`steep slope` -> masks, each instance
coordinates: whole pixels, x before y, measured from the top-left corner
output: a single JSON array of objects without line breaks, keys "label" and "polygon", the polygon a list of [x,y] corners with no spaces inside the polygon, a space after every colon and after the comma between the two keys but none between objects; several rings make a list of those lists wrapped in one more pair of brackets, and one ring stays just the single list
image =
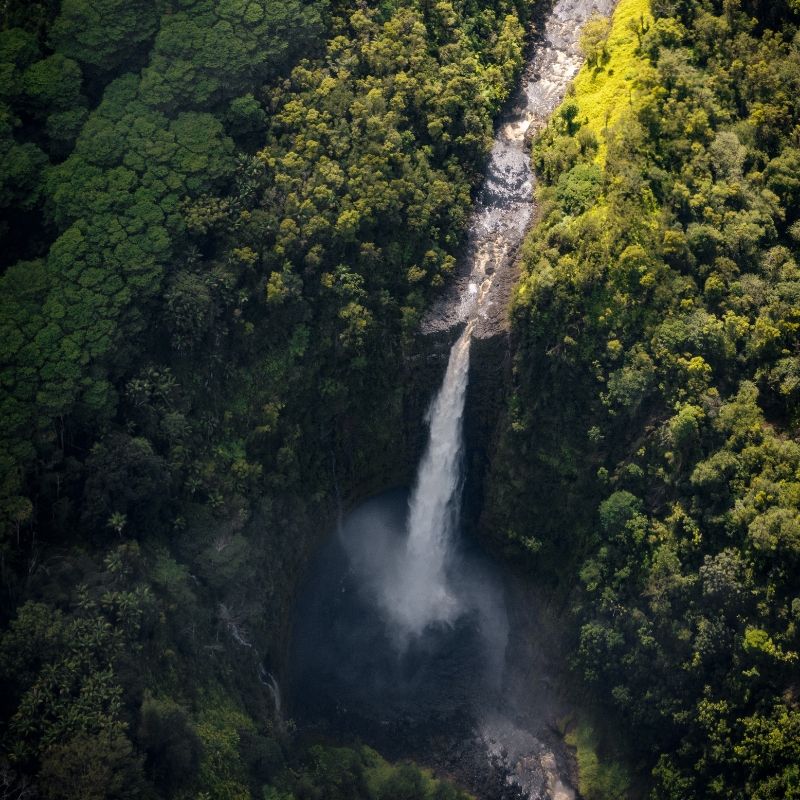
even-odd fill
[{"label": "steep slope", "polygon": [[[359,4],[206,0],[66,1],[3,5],[3,90],[11,95],[19,74],[39,57],[29,42],[71,60],[64,72],[84,93],[59,99],[84,112],[50,168],[30,144],[42,134],[39,121],[8,127],[10,158],[35,160],[34,177],[12,186],[11,207],[27,205],[45,218],[25,217],[38,242],[0,277],[0,469],[3,633],[0,642],[0,736],[15,774],[51,797],[203,796],[221,798],[259,796],[285,767],[287,731],[281,726],[273,671],[280,676],[294,583],[316,541],[336,513],[336,504],[409,469],[423,398],[405,394],[407,336],[451,267],[497,114],[521,66],[526,4]],[[329,779],[312,757],[310,782]]]},{"label": "steep slope", "polygon": [[800,60],[796,11],[785,3],[645,2],[621,0],[610,33],[595,30],[585,44],[593,56],[534,149],[543,217],[525,247],[522,276],[513,305],[514,383],[502,442],[494,460],[485,530],[514,558],[571,603],[573,665],[588,695],[612,712],[646,774],[652,769],[652,798],[784,798],[798,792],[798,703],[800,504],[798,425],[800,272],[796,259],[799,231],[797,186]]}]

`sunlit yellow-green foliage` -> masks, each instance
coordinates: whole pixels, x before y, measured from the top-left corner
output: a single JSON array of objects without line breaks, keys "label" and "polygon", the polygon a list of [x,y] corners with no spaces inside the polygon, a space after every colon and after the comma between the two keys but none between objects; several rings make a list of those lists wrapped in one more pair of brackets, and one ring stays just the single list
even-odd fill
[{"label": "sunlit yellow-green foliage", "polygon": [[242,731],[255,732],[255,726],[250,717],[230,705],[230,699],[217,695],[204,699],[202,711],[198,718],[195,729],[202,744],[202,756],[199,769],[198,780],[204,794],[211,800],[248,800],[251,796],[247,783],[246,768],[241,759],[240,746]]},{"label": "sunlit yellow-green foliage", "polygon": [[650,7],[650,0],[620,0],[613,13],[603,52],[595,62],[584,65],[573,83],[574,94],[570,91],[570,98],[577,104],[578,112],[577,118],[587,131],[591,131],[597,138],[599,145],[596,158],[601,164],[605,157],[606,147],[606,133],[633,104],[633,97],[649,66],[638,59],[637,50],[643,33],[653,22]]},{"label": "sunlit yellow-green foliage", "polygon": [[[371,748],[364,746],[361,751],[365,766],[365,781],[369,794],[374,797],[380,797],[391,794],[391,787],[393,783],[399,787],[403,778],[412,774],[401,766],[389,763]],[[429,769],[419,769],[418,776],[414,780],[418,788],[416,794],[422,798],[439,798],[450,797],[454,800],[467,800],[473,796],[463,791],[455,791],[443,780],[437,780]]]},{"label": "sunlit yellow-green foliage", "polygon": [[[441,42],[434,54],[429,48],[424,18],[415,8],[400,9],[387,20],[360,10],[352,14],[345,29],[330,41],[323,65],[302,64],[292,73],[289,95],[277,95],[272,142],[256,156],[265,165],[278,192],[274,238],[263,258],[277,269],[287,262],[322,271],[322,287],[332,290],[337,284],[331,276],[330,261],[345,258],[360,273],[360,262],[369,261],[366,287],[387,285],[412,309],[423,301],[426,287],[440,287],[454,266],[452,252],[464,228],[469,201],[469,193],[492,139],[492,116],[507,95],[509,81],[521,68],[522,27],[514,15],[504,19],[486,62],[473,49],[451,5],[440,1],[435,7]],[[369,323],[363,304],[352,304],[339,314],[345,324],[339,339],[359,342]],[[404,251],[401,262],[385,245],[387,227],[405,232]],[[277,287],[270,284],[273,297],[278,298]]]},{"label": "sunlit yellow-green foliage", "polygon": [[598,756],[599,743],[597,735],[588,723],[580,722],[568,730],[563,740],[574,749],[578,770],[578,788],[582,797],[586,800],[625,800],[629,796],[630,778],[623,766],[615,762],[608,762]]}]

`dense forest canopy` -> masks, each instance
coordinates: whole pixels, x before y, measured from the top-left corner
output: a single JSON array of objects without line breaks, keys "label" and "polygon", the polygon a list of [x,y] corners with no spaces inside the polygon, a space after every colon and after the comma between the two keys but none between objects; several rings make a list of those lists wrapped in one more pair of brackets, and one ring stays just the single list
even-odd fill
[{"label": "dense forest canopy", "polygon": [[[412,766],[392,767],[367,747],[305,746],[282,718],[269,670],[280,668],[295,581],[340,493],[358,495],[391,472],[407,401],[403,380],[421,316],[453,271],[498,114],[518,79],[535,4],[521,0],[341,0],[3,0],[0,11],[0,785],[8,798],[115,798],[454,800],[464,794]],[[568,97],[533,146],[539,214],[525,246],[512,308],[513,377],[490,470],[481,531],[507,558],[566,606],[571,685],[614,733],[638,794],[660,800],[723,798],[774,800],[800,796],[800,287],[800,4],[795,0],[621,0],[612,22],[592,19],[581,40],[587,62]],[[615,787],[586,786],[588,799],[617,796]]]},{"label": "dense forest canopy", "polygon": [[797,264],[800,148],[800,43],[796,5],[779,3],[653,2],[621,1],[612,30],[587,42],[594,56],[534,149],[542,220],[529,239],[514,305],[515,375],[504,440],[493,467],[491,512],[485,526],[554,587],[581,584],[568,597],[575,624],[572,662],[588,693],[632,733],[633,759],[653,775],[653,798],[788,798],[800,793],[800,579],[797,571],[800,544],[800,270]]},{"label": "dense forest canopy", "polygon": [[328,782],[351,781],[329,797],[452,796],[415,772],[366,781],[372,756],[299,754],[279,723],[264,668],[283,658],[292,584],[312,544],[312,520],[329,520],[335,490],[347,491],[391,454],[390,432],[400,428],[402,355],[426,301],[451,271],[497,114],[521,68],[528,4],[506,2],[349,4],[287,0],[71,0],[31,3],[9,0],[0,6],[0,177],[2,286],[0,290],[0,498],[3,631],[0,646],[3,779],[49,798],[182,797],[316,796]]}]

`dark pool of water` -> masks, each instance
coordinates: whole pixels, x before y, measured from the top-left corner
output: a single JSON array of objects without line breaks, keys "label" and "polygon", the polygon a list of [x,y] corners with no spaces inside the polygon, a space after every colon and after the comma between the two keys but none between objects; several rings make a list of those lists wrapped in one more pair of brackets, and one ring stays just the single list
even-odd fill
[{"label": "dark pool of water", "polygon": [[404,540],[408,498],[406,490],[393,490],[372,498],[349,515],[337,532],[333,533],[312,562],[297,603],[290,659],[290,713],[303,726],[321,727],[333,733],[360,737],[378,746],[403,751],[398,732],[448,730],[457,724],[466,730],[481,711],[495,701],[501,688],[508,627],[502,583],[491,562],[474,547],[461,543],[449,558],[449,588],[457,599],[459,612],[452,624],[430,626],[423,635],[406,640],[399,636],[379,601],[380,577]]}]

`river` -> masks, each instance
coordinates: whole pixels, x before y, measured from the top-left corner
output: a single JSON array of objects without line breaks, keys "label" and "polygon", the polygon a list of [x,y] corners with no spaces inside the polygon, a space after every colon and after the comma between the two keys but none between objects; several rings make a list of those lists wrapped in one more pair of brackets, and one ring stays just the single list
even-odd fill
[{"label": "river", "polygon": [[531,675],[524,663],[547,664],[529,651],[548,646],[534,625],[523,626],[524,611],[499,567],[461,534],[460,515],[463,478],[463,419],[472,338],[502,324],[517,251],[534,216],[533,181],[528,143],[559,103],[581,63],[577,45],[580,29],[593,12],[610,13],[614,0],[557,0],[548,13],[517,92],[499,122],[484,181],[471,218],[467,248],[456,279],[423,323],[423,332],[456,331],[444,380],[428,411],[429,440],[412,490],[396,489],[370,499],[349,514],[312,563],[296,611],[290,669],[292,712],[304,728],[347,738],[360,737],[393,758],[412,757],[453,775],[481,797],[571,800],[575,797],[573,760],[554,729],[562,708],[558,697],[548,697],[547,674]]}]

